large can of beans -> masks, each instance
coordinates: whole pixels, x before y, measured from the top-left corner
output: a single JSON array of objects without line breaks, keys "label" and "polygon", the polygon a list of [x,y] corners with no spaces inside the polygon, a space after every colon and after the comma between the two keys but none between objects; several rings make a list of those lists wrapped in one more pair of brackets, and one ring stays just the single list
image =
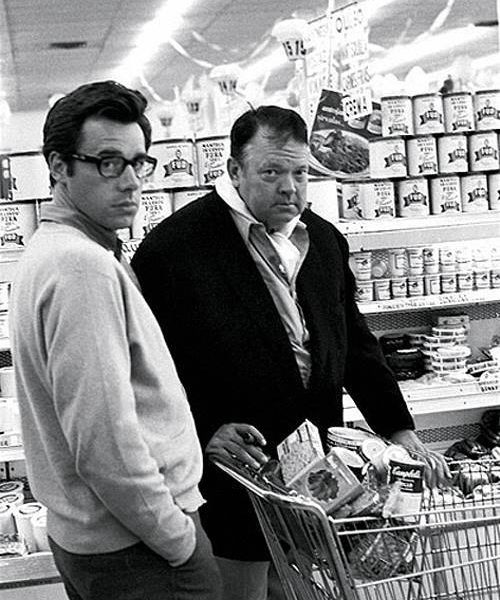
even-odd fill
[{"label": "large can of beans", "polygon": [[385,219],[395,217],[395,204],[394,185],[392,181],[382,180],[368,180],[362,183],[361,189],[360,206],[360,216],[364,219]]},{"label": "large can of beans", "polygon": [[500,129],[500,89],[496,89],[492,90],[477,90],[473,99],[476,130],[481,130]]},{"label": "large can of beans", "polygon": [[471,171],[486,171],[497,170],[500,168],[498,135],[496,131],[492,130],[490,131],[482,131],[473,133],[469,137],[469,162]]},{"label": "large can of beans", "polygon": [[444,132],[444,126],[443,103],[441,94],[437,93],[427,93],[413,96],[413,108],[414,130],[415,134],[441,133]]},{"label": "large can of beans", "polygon": [[453,132],[470,131],[474,129],[474,117],[472,96],[471,92],[464,91],[445,94],[443,97],[444,123],[446,132]]},{"label": "large can of beans", "polygon": [[205,138],[197,139],[195,143],[197,159],[199,185],[204,186],[213,185],[216,179],[222,175],[226,169],[226,164],[230,151],[230,144],[229,137],[225,136],[214,136]]},{"label": "large can of beans", "polygon": [[341,188],[340,215],[343,219],[354,220],[362,218],[361,215],[361,207],[360,203],[361,197],[361,189],[363,180],[357,179],[344,179],[341,183]]},{"label": "large can of beans", "polygon": [[468,153],[467,138],[464,133],[447,133],[437,137],[438,163],[439,173],[448,173],[467,172],[469,167],[468,160]]},{"label": "large can of beans", "polygon": [[413,135],[412,102],[410,96],[400,95],[402,96],[389,96],[380,98],[382,125],[382,136],[390,136]]},{"label": "large can of beans", "polygon": [[473,173],[461,176],[461,187],[462,209],[463,212],[486,212],[489,208],[488,202],[487,175],[484,173]]},{"label": "large can of beans", "polygon": [[198,185],[195,163],[194,143],[190,140],[184,139],[170,139],[166,140],[153,142],[148,153],[159,161],[151,182],[151,187],[155,189],[170,189],[180,187],[193,187]]},{"label": "large can of beans", "polygon": [[369,147],[370,176],[375,179],[384,178],[403,177],[407,175],[407,165],[405,141],[402,137],[380,137],[369,140]]},{"label": "large can of beans", "polygon": [[24,248],[27,242],[34,232],[36,227],[36,212],[35,203],[13,203],[0,204],[0,248],[16,248],[20,249]]},{"label": "large can of beans", "polygon": [[408,166],[408,174],[412,176],[433,175],[438,173],[438,166],[436,138],[432,135],[421,135],[412,137],[406,140],[406,146]]},{"label": "large can of beans", "polygon": [[500,210],[500,173],[498,172],[496,173],[489,173],[487,177],[488,179],[488,190],[489,210]]},{"label": "large can of beans", "polygon": [[439,215],[460,213],[462,209],[461,206],[461,195],[460,180],[458,175],[439,175],[430,178],[431,214]]},{"label": "large can of beans", "polygon": [[132,238],[142,238],[164,219],[172,214],[172,192],[164,191],[144,191],[141,196],[141,203],[132,225]]},{"label": "large can of beans", "polygon": [[403,179],[396,182],[397,195],[396,210],[397,216],[404,217],[419,217],[428,215],[430,211],[429,198],[429,191],[427,179],[424,177],[412,177],[414,178]]}]

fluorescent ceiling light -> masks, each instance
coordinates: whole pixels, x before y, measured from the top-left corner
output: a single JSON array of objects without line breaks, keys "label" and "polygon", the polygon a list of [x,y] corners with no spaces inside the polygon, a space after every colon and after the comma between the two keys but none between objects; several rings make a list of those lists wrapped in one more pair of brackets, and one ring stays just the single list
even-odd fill
[{"label": "fluorescent ceiling light", "polygon": [[386,57],[373,61],[370,69],[373,74],[390,72],[397,68],[411,63],[417,64],[420,59],[443,52],[452,48],[458,48],[463,45],[479,40],[487,35],[483,29],[468,26],[445,31],[439,34],[420,36],[415,42],[405,45],[399,45],[392,48],[388,51]]},{"label": "fluorescent ceiling light", "polygon": [[241,79],[246,82],[255,80],[272,71],[284,66],[288,61],[285,51],[281,45],[266,56],[252,63],[245,67]]},{"label": "fluorescent ceiling light", "polygon": [[167,0],[162,6],[153,20],[146,23],[136,40],[134,48],[125,59],[115,73],[113,78],[125,84],[130,84],[133,79],[142,73],[144,68],[152,57],[159,50],[160,46],[168,41],[179,27],[181,26],[184,14],[186,14],[195,0]]}]

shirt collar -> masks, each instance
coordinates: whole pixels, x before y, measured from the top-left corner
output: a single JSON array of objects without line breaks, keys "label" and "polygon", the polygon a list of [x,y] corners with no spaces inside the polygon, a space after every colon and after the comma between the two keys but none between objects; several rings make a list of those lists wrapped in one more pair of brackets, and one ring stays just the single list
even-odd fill
[{"label": "shirt collar", "polygon": [[67,195],[59,189],[54,189],[54,197],[52,201],[41,203],[41,214],[40,221],[45,222],[50,221],[71,226],[82,232],[102,246],[106,249],[111,251],[117,256],[120,251],[120,241],[115,231],[107,229],[94,221],[76,207]]},{"label": "shirt collar", "polygon": [[[261,224],[252,214],[247,207],[245,203],[232,183],[228,175],[224,174],[216,180],[215,185],[216,192],[229,207],[230,209],[240,217],[239,221],[244,227],[247,238],[251,224]],[[300,215],[298,215],[285,224],[278,232],[287,238],[290,238],[297,226],[307,227],[300,220]]]}]

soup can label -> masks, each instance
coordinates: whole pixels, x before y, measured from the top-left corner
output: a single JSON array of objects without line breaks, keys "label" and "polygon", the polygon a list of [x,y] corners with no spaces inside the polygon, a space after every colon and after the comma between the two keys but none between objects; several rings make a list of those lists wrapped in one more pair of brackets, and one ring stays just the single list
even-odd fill
[{"label": "soup can label", "polygon": [[444,119],[446,132],[453,132],[470,131],[474,129],[474,114],[473,110],[472,93],[463,91],[444,95],[443,100]]},{"label": "soup can label", "polygon": [[397,137],[381,137],[369,141],[369,151],[370,173],[371,177],[376,179],[381,178],[403,177],[407,175],[407,164],[405,143],[403,138]]},{"label": "soup can label", "polygon": [[468,172],[468,160],[467,139],[464,133],[458,133],[456,134],[445,134],[437,138],[438,158],[439,173],[445,173]]},{"label": "soup can label", "polygon": [[500,168],[499,153],[498,135],[496,131],[482,131],[471,134],[469,138],[469,160],[471,171],[497,170]]},{"label": "soup can label", "polygon": [[132,225],[132,237],[135,239],[142,238],[146,235],[157,225],[164,219],[172,214],[172,193],[168,192],[143,192],[141,198],[141,204]]},{"label": "soup can label", "polygon": [[159,161],[152,179],[148,184],[148,187],[156,189],[170,189],[178,187],[195,187],[198,183],[195,166],[194,151],[194,145],[192,141],[188,140],[167,140],[163,141],[153,142],[150,148],[149,153]]},{"label": "soup can label", "polygon": [[500,90],[478,90],[474,96],[474,109],[476,126],[476,130],[481,130],[500,129]]},{"label": "soup can label", "polygon": [[489,208],[488,201],[487,178],[486,174],[482,173],[473,174],[463,175],[460,180],[461,188],[462,208],[463,212],[486,212]]},{"label": "soup can label", "polygon": [[437,145],[435,137],[431,135],[421,135],[407,139],[406,145],[408,164],[408,172],[410,176],[434,175],[438,173]]},{"label": "soup can label", "polygon": [[451,214],[461,212],[461,196],[460,181],[457,175],[434,176],[430,181],[431,214]]},{"label": "soup can label", "polygon": [[443,100],[440,94],[434,94],[431,93],[418,95],[413,97],[413,108],[414,128],[415,134],[440,133],[444,132]]},{"label": "soup can label", "polygon": [[401,217],[415,217],[428,215],[430,211],[429,204],[429,192],[427,180],[422,177],[414,177],[396,182],[397,194],[397,215]]},{"label": "soup can label", "polygon": [[213,137],[198,139],[196,142],[196,150],[198,165],[198,177],[200,186],[204,186],[213,185],[216,179],[225,173],[226,164],[230,151],[230,145],[229,138],[225,136],[215,136]]},{"label": "soup can label", "polygon": [[488,194],[489,210],[500,210],[500,173],[491,173],[487,175],[488,181]]},{"label": "soup can label", "polygon": [[373,180],[364,182],[361,189],[360,210],[361,219],[385,219],[395,217],[395,205],[394,186],[393,182],[384,180]]},{"label": "soup can label", "polygon": [[410,96],[391,96],[389,97],[382,97],[380,101],[381,106],[382,126],[382,136],[390,136],[413,135],[412,102]]},{"label": "soup can label", "polygon": [[36,213],[35,204],[31,203],[25,203],[21,204],[15,203],[9,204],[0,204],[0,248],[24,248],[27,242],[34,232],[36,227]]}]

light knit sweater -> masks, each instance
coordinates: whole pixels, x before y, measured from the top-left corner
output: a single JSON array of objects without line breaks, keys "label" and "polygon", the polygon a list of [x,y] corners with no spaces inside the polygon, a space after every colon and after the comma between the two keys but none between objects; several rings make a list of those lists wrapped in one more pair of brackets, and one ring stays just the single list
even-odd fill
[{"label": "light knit sweater", "polygon": [[[82,554],[114,551],[142,541],[175,566],[187,560],[195,548],[194,522],[184,513],[196,510],[203,502],[198,487],[202,469],[202,454],[189,406],[159,326],[139,291],[111,252],[87,235],[85,221],[79,229],[66,223],[42,222],[20,260],[11,298],[11,335],[28,475],[34,496],[48,507],[48,534],[65,550]],[[78,224],[78,214],[69,215]]]}]

